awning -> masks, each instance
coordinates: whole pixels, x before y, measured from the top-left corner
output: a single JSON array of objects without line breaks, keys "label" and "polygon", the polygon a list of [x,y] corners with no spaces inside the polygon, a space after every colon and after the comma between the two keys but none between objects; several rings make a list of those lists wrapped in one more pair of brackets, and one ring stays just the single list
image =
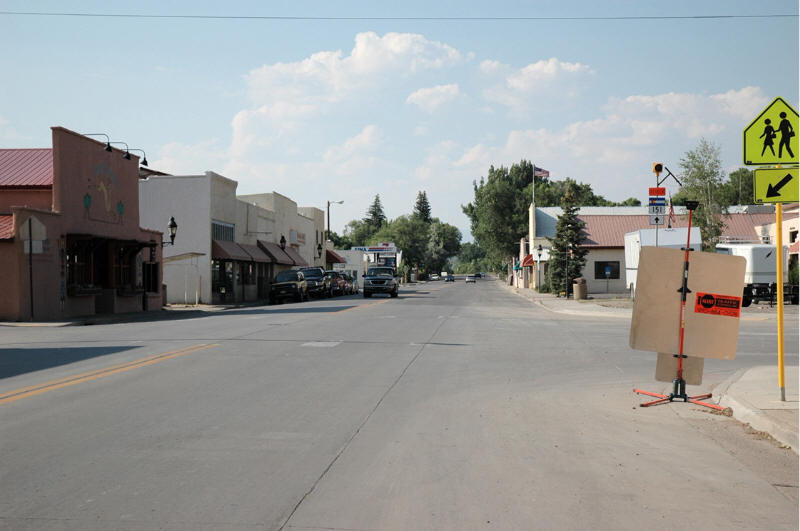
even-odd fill
[{"label": "awning", "polygon": [[800,241],[796,241],[790,245],[789,248],[789,254],[798,254],[798,253],[800,249]]},{"label": "awning", "polygon": [[238,246],[244,250],[251,257],[252,261],[262,263],[273,263],[274,261],[271,257],[262,251],[257,245],[243,244],[238,244]]},{"label": "awning", "polygon": [[212,240],[212,258],[216,259],[226,260],[245,261],[249,262],[253,259],[239,245],[234,242],[217,240]]},{"label": "awning", "polygon": [[295,265],[302,267],[307,267],[308,263],[304,260],[294,248],[286,246],[285,253],[290,256],[293,261]]},{"label": "awning", "polygon": [[257,243],[259,248],[265,252],[268,256],[272,257],[275,264],[288,265],[290,266],[295,265],[293,260],[287,253],[283,251],[277,243],[269,242],[258,240]]},{"label": "awning", "polygon": [[522,269],[519,261],[517,261],[515,266],[514,266],[513,270],[517,271]]},{"label": "awning", "polygon": [[522,267],[534,267],[535,263],[534,259],[532,254],[527,254],[522,261]]},{"label": "awning", "polygon": [[347,260],[343,258],[332,250],[326,250],[326,258],[325,262],[333,264],[334,263],[347,263]]}]

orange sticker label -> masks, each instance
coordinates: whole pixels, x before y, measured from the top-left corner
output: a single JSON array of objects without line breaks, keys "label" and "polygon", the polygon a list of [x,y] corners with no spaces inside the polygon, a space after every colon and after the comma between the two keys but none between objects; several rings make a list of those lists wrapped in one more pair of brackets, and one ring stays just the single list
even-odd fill
[{"label": "orange sticker label", "polygon": [[738,318],[740,315],[741,301],[741,297],[738,297],[699,292],[696,294],[695,309],[695,313],[701,313],[734,317]]}]

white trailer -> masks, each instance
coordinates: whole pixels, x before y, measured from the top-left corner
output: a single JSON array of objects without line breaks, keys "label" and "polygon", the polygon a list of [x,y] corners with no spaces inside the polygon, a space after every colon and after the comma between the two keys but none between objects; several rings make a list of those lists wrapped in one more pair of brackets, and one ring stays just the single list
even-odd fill
[{"label": "white trailer", "polygon": [[[776,246],[770,244],[748,243],[720,243],[715,247],[718,253],[744,257],[746,261],[742,306],[747,307],[753,302],[758,302],[764,300],[773,300],[775,296],[776,280]],[[783,246],[783,268],[784,297],[787,302],[797,305],[797,286],[789,286],[788,281],[788,247]]]},{"label": "white trailer", "polygon": [[[626,285],[631,292],[635,291],[640,251],[642,246],[655,246],[656,240],[656,229],[643,229],[625,234],[625,277]],[[687,239],[687,228],[675,228],[673,229],[658,229],[658,247],[680,249],[685,247]],[[699,252],[702,247],[702,239],[700,229],[692,226],[690,238],[690,247]]]}]

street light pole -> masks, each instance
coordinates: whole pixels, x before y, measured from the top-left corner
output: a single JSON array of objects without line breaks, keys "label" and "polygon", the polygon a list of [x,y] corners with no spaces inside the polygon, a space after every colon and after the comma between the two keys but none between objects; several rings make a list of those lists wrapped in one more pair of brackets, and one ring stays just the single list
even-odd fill
[{"label": "street light pole", "polygon": [[337,204],[343,204],[344,201],[332,201],[328,200],[327,203],[327,226],[326,241],[330,240],[330,206],[332,203]]},{"label": "street light pole", "polygon": [[537,265],[537,290],[541,292],[540,281],[541,258],[543,249],[541,244],[539,244],[537,248],[537,254],[538,258]]}]

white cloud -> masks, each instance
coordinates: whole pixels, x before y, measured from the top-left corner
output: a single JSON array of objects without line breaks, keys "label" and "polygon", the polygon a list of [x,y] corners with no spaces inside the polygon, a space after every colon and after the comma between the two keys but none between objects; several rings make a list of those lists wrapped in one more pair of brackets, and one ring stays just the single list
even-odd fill
[{"label": "white cloud", "polygon": [[296,62],[265,65],[250,72],[246,77],[250,98],[258,104],[276,101],[292,102],[296,104],[321,103],[333,103],[353,95],[355,91],[368,87],[383,79],[386,72],[393,72],[401,76],[411,75],[423,70],[439,69],[465,60],[459,51],[445,44],[427,39],[423,35],[406,33],[388,33],[381,37],[372,31],[356,34],[355,44],[349,55],[345,56],[341,50],[318,52],[303,60]]},{"label": "white cloud", "polygon": [[[554,179],[562,179],[569,176],[591,184],[596,192],[613,200],[621,200],[631,196],[642,199],[646,194],[646,187],[653,183],[649,165],[655,160],[665,161],[675,173],[679,170],[680,159],[688,149],[693,149],[701,136],[723,146],[723,164],[732,169],[741,158],[740,134],[749,119],[768,102],[759,88],[747,87],[711,95],[670,93],[650,96],[638,95],[612,100],[605,106],[603,114],[596,119],[576,122],[552,129],[511,130],[500,143],[479,142],[473,145],[459,145],[442,142],[429,149],[426,159],[415,169],[414,174],[419,181],[432,183],[435,196],[438,182],[451,179],[466,183],[485,174],[490,165],[511,165],[522,159],[535,161],[537,165],[549,169]],[[443,187],[438,193],[449,193],[463,203],[472,200],[471,188],[462,185],[458,187]]]},{"label": "white cloud", "polygon": [[376,151],[382,140],[380,130],[374,125],[369,125],[364,127],[359,134],[346,140],[343,144],[329,148],[325,153],[323,157],[324,162],[328,163],[341,161],[362,155],[362,154]]},{"label": "white cloud", "polygon": [[433,87],[420,89],[409,95],[406,101],[408,103],[414,104],[429,113],[433,112],[440,106],[458,97],[459,93],[459,88],[458,84],[449,84],[447,85],[438,85]]},{"label": "white cloud", "polygon": [[538,106],[545,105],[551,107],[558,102],[576,97],[587,76],[595,73],[588,65],[575,62],[565,62],[555,58],[532,63],[517,70],[496,61],[483,61],[479,68],[486,75],[504,75],[503,81],[485,89],[483,95],[486,100],[506,106],[516,113],[524,113],[529,112],[534,95]]}]

